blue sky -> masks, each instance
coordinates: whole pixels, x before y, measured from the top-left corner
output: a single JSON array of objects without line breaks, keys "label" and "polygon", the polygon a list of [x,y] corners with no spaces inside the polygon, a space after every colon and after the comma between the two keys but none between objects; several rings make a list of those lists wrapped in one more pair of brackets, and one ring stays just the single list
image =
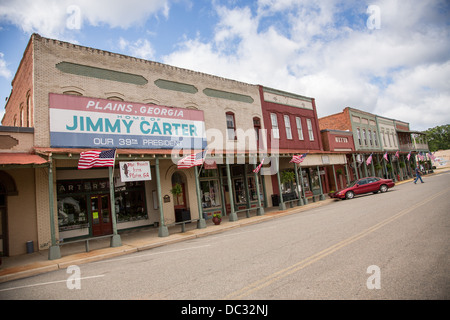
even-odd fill
[{"label": "blue sky", "polygon": [[409,122],[411,129],[422,130],[450,123],[450,6],[448,0],[376,0],[360,1],[338,0],[268,0],[250,1],[228,0],[94,0],[0,0],[0,118],[4,112],[5,99],[11,92],[11,83],[31,34],[35,32],[47,37],[76,43],[81,45],[138,57],[254,84],[259,84],[315,98],[319,117],[339,112],[347,106],[388,117]]}]

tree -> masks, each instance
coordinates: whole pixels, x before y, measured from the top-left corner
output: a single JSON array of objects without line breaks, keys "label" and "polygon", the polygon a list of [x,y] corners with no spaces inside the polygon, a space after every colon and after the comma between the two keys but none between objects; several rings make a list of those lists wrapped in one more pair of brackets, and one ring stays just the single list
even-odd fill
[{"label": "tree", "polygon": [[428,145],[431,152],[433,152],[439,150],[445,150],[450,149],[450,124],[446,124],[448,125],[443,125],[434,127],[427,130],[425,132],[427,136]]}]

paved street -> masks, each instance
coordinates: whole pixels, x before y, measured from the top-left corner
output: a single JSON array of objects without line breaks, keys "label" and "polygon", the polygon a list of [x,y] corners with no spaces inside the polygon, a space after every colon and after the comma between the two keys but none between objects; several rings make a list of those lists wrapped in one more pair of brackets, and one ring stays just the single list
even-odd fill
[{"label": "paved street", "polygon": [[424,184],[404,183],[383,194],[359,196],[351,200],[336,200],[325,206],[265,222],[212,235],[106,260],[81,265],[70,270],[60,270],[20,280],[0,284],[0,300],[9,299],[217,299],[296,299],[450,299],[450,277],[448,270],[450,259],[450,186],[450,172],[433,176],[424,176]]}]

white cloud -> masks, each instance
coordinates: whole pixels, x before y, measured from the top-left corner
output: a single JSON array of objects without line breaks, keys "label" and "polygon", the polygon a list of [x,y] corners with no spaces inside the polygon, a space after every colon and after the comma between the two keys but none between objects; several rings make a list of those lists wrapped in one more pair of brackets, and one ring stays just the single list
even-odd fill
[{"label": "white cloud", "polygon": [[4,55],[1,51],[0,54],[0,76],[5,78],[9,80],[12,76],[12,72],[8,69],[6,61],[4,59]]},{"label": "white cloud", "polygon": [[[448,55],[450,51],[450,32],[446,26],[445,14],[449,9],[444,0],[416,2],[383,0],[373,2],[380,7],[380,29],[370,30],[365,26],[368,17],[366,5],[358,2],[337,1],[260,0],[258,9],[253,11],[249,7],[233,8],[217,5],[216,10],[219,20],[216,25],[214,38],[207,42],[197,39],[187,39],[179,45],[179,49],[163,58],[166,63],[242,81],[274,87],[315,98],[319,116],[335,113],[349,106],[410,122],[412,128],[421,129],[448,122],[450,118],[423,113],[426,106],[433,109],[433,114],[450,114]],[[281,17],[285,18],[281,27],[274,22]]]},{"label": "white cloud", "polygon": [[26,33],[31,33],[36,32],[47,37],[53,37],[61,39],[68,30],[81,28],[85,22],[93,26],[106,25],[113,28],[118,27],[125,29],[135,25],[144,24],[148,17],[160,13],[167,17],[169,12],[169,7],[168,0],[154,0],[150,1],[132,0],[123,1],[119,0],[25,0],[18,1],[14,0],[5,0],[0,3],[0,21],[5,21],[13,24],[19,27]]},{"label": "white cloud", "polygon": [[121,37],[119,40],[119,47],[121,50],[126,52],[126,54],[136,57],[148,60],[150,60],[154,59],[154,50],[152,47],[151,43],[146,39],[139,39],[133,42],[131,42]]}]

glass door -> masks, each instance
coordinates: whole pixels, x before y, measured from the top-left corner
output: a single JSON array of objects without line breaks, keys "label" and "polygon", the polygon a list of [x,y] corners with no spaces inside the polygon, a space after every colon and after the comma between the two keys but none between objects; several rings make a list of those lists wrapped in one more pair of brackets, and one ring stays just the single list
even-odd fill
[{"label": "glass door", "polygon": [[112,233],[112,224],[110,206],[110,199],[109,195],[94,195],[90,197],[91,205],[92,232],[93,236],[98,236],[110,234]]}]

